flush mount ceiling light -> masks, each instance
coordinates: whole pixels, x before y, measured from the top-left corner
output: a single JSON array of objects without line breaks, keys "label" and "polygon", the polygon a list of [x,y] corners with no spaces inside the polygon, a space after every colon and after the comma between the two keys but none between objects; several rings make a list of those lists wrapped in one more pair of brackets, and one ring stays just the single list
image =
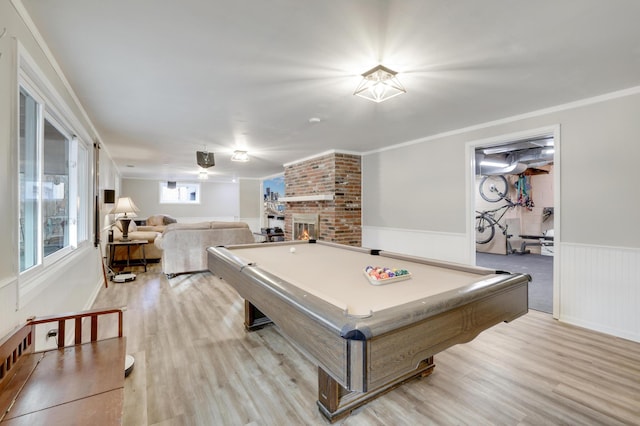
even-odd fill
[{"label": "flush mount ceiling light", "polygon": [[205,151],[198,151],[196,152],[197,156],[197,163],[200,167],[204,168],[208,168],[214,166],[215,164],[214,153]]},{"label": "flush mount ceiling light", "polygon": [[231,161],[240,162],[248,162],[250,159],[247,151],[237,150],[232,154],[231,159]]},{"label": "flush mount ceiling light", "polygon": [[353,94],[378,103],[406,92],[406,90],[396,77],[397,73],[382,65],[378,65],[372,69],[362,74],[363,79],[354,92]]}]

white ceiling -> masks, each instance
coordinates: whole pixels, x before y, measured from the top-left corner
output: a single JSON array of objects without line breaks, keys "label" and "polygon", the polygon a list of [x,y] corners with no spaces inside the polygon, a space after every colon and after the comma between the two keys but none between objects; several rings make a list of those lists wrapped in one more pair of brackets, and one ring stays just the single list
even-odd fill
[{"label": "white ceiling", "polygon": [[[125,178],[192,179],[197,175],[196,150],[214,151],[217,166],[208,169],[213,178],[264,177],[282,172],[283,164],[333,149],[362,153],[440,133],[640,85],[640,2],[636,0],[391,0],[220,0],[22,0],[96,127],[100,138]],[[362,73],[380,63],[396,71],[408,92],[379,105],[352,95]],[[230,163],[230,153],[238,148],[249,150],[251,162]],[[320,118],[320,123],[310,123],[312,117]]]}]

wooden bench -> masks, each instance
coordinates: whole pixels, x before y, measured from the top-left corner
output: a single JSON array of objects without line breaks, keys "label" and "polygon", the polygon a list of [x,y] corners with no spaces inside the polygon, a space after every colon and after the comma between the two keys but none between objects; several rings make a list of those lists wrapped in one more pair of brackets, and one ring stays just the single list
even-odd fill
[{"label": "wooden bench", "polygon": [[[71,424],[117,425],[122,424],[124,390],[124,374],[126,350],[126,340],[123,336],[123,313],[126,308],[112,308],[86,311],[46,317],[28,319],[25,325],[18,327],[0,341],[0,425]],[[36,326],[41,324],[57,324],[58,348],[34,352]],[[117,337],[98,339],[98,318],[112,314],[118,314]],[[65,325],[68,320],[74,321],[74,345],[65,346]],[[82,334],[84,318],[90,318],[90,340],[83,342]]]}]

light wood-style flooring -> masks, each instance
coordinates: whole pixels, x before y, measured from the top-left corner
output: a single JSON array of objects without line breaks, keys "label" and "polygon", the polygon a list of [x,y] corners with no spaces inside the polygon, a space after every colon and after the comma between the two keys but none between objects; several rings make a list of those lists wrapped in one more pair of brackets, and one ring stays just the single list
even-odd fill
[{"label": "light wood-style flooring", "polygon": [[[243,329],[243,302],[231,287],[209,273],[182,275],[169,280],[160,271],[159,265],[153,265],[148,273],[139,273],[136,281],[120,284],[110,283],[109,288],[101,290],[94,307],[128,305],[124,320],[128,351],[137,361],[125,385],[125,425],[149,425],[328,425],[317,409],[317,371],[314,365],[273,325],[249,334]],[[436,369],[431,376],[409,382],[358,409],[337,424],[352,425],[604,425],[640,424],[640,344],[559,323],[547,314],[531,311],[512,323],[499,325],[483,333],[470,343],[453,347],[435,356]]]}]

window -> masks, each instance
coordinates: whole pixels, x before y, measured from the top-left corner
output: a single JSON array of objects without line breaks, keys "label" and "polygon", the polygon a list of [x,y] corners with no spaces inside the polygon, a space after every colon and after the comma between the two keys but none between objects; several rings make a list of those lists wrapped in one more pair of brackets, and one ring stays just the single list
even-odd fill
[{"label": "window", "polygon": [[20,175],[20,271],[27,270],[38,263],[38,208],[39,190],[38,186],[39,176],[39,159],[37,142],[41,112],[41,105],[32,97],[21,89],[20,94],[20,127],[19,131]]},{"label": "window", "polygon": [[170,186],[167,182],[160,182],[160,204],[200,204],[200,184],[196,183],[186,183],[172,182]]},{"label": "window", "polygon": [[88,222],[89,156],[87,147],[79,141],[62,121],[52,103],[45,99],[32,83],[22,80],[19,89],[19,139],[18,143],[19,161],[19,268],[22,273],[53,262],[76,248],[80,242],[88,240]]},{"label": "window", "polygon": [[56,128],[49,120],[45,119],[44,124],[43,153],[43,172],[41,202],[42,209],[44,252],[45,257],[69,245],[69,225],[70,221],[69,208],[69,166],[70,140]]}]

